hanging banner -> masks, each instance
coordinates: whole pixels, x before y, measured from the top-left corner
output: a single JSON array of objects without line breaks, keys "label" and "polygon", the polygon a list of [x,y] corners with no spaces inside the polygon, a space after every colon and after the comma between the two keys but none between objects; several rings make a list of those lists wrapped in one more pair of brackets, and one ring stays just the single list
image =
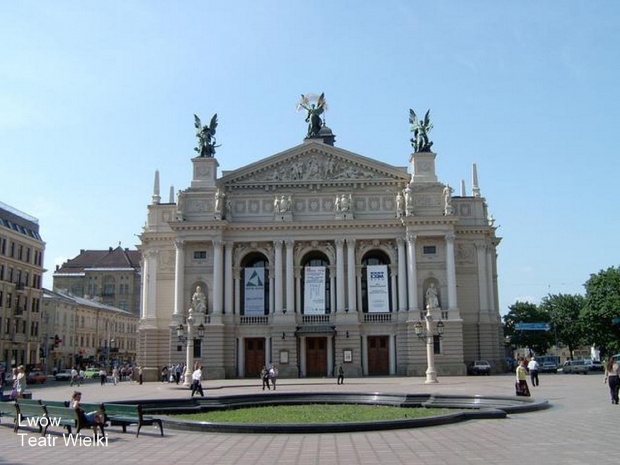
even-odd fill
[{"label": "hanging banner", "polygon": [[265,315],[265,297],[264,274],[264,267],[253,267],[251,268],[245,268],[245,291],[244,308],[246,316]]},{"label": "hanging banner", "polygon": [[325,283],[326,271],[324,266],[309,266],[304,268],[304,273],[305,277],[304,284],[304,314],[325,314]]},{"label": "hanging banner", "polygon": [[368,313],[381,312],[389,312],[389,298],[388,275],[387,265],[368,265],[367,270],[368,300]]}]

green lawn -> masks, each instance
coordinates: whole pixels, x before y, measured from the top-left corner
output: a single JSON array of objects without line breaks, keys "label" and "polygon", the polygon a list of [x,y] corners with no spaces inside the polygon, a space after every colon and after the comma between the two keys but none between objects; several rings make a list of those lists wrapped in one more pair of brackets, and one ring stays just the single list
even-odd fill
[{"label": "green lawn", "polygon": [[454,409],[404,408],[388,406],[356,405],[339,404],[335,405],[313,404],[311,405],[258,407],[234,409],[194,414],[175,415],[173,417],[196,421],[219,423],[250,423],[273,424],[364,422],[420,418],[458,412]]}]

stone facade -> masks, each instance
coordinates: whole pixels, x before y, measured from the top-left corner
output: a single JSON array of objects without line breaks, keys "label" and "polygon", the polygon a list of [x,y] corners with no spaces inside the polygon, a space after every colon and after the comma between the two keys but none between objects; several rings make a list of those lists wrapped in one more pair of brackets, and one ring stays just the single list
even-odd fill
[{"label": "stone facade", "polygon": [[97,299],[104,304],[128,311],[139,316],[141,290],[140,263],[141,259],[140,252],[136,250],[123,249],[120,245],[115,248],[111,247],[106,250],[81,250],[79,255],[57,267],[53,275],[53,286],[54,290],[89,299]]},{"label": "stone facade", "polygon": [[27,365],[40,363],[40,336],[41,317],[40,310],[42,290],[43,258],[45,244],[39,234],[39,225],[37,219],[0,202],[0,361],[5,368],[21,364]]},{"label": "stone facade", "polygon": [[434,337],[435,364],[439,375],[465,375],[467,362],[482,358],[500,367],[503,353],[497,287],[496,246],[500,243],[475,180],[472,196],[452,196],[452,190],[436,179],[434,153],[413,153],[409,166],[396,167],[333,146],[316,137],[283,152],[218,176],[216,158],[192,158],[193,178],[189,188],[179,191],[176,203],[159,204],[158,181],[141,239],[142,265],[142,294],[138,362],[150,368],[186,361],[186,345],[176,334],[180,324],[186,331],[193,293],[199,285],[207,297],[204,338],[194,338],[193,353],[208,378],[256,377],[262,365],[277,364],[281,377],[332,376],[341,363],[347,376],[391,375],[422,376],[426,369],[426,345],[415,333],[415,323],[425,320],[428,288],[436,289],[438,305],[427,305],[434,321],[442,320],[445,330],[443,338]]}]

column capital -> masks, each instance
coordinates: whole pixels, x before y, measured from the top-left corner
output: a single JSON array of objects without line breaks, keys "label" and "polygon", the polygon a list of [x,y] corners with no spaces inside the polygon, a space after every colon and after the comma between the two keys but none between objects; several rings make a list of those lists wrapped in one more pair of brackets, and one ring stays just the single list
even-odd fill
[{"label": "column capital", "polygon": [[295,240],[291,239],[288,239],[284,241],[287,249],[291,249],[293,248],[295,244]]},{"label": "column capital", "polygon": [[353,237],[349,238],[346,238],[346,242],[348,246],[352,246],[354,247],[356,243],[357,239]]},{"label": "column capital", "polygon": [[285,241],[282,239],[274,239],[273,242],[275,246],[280,247],[284,244]]},{"label": "column capital", "polygon": [[219,238],[214,238],[216,239],[212,239],[212,243],[214,247],[218,248],[223,247],[221,246],[225,243]]},{"label": "column capital", "polygon": [[338,248],[342,248],[344,245],[345,239],[343,238],[338,238],[334,239],[334,242]]},{"label": "column capital", "polygon": [[450,232],[445,234],[445,238],[447,242],[454,242],[455,238],[455,234],[452,232]]},{"label": "column capital", "polygon": [[184,239],[182,239],[176,238],[174,241],[175,248],[181,250],[183,249],[187,241]]},{"label": "column capital", "polygon": [[416,242],[418,235],[413,233],[408,233],[406,236],[406,238],[407,242],[414,243]]}]

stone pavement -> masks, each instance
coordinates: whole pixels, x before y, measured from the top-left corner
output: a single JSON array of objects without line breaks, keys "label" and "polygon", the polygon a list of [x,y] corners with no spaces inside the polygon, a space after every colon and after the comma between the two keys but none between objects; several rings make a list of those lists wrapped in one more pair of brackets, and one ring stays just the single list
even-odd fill
[{"label": "stone pavement", "polygon": [[[468,421],[450,425],[390,431],[328,434],[280,435],[236,434],[187,432],[167,429],[163,438],[155,428],[143,427],[139,438],[135,438],[135,426],[126,435],[117,427],[107,428],[108,446],[65,445],[61,435],[57,435],[56,444],[28,445],[28,438],[40,438],[35,430],[22,437],[14,434],[6,418],[0,426],[0,464],[74,464],[151,463],[180,465],[189,464],[453,464],[593,464],[602,465],[619,463],[617,442],[620,429],[620,406],[611,405],[602,374],[579,375],[541,374],[541,387],[530,387],[534,398],[547,398],[553,406],[546,410],[509,416],[505,419]],[[513,375],[498,375],[487,377],[444,377],[435,385],[424,385],[424,378],[370,378],[346,379],[344,386],[336,386],[336,379],[282,379],[278,381],[278,391],[344,391],[514,395]],[[84,402],[91,402],[132,399],[175,398],[189,396],[189,390],[173,384],[151,383],[100,386],[98,382],[90,381],[80,387]],[[204,383],[208,396],[260,391],[259,380],[210,380]],[[32,388],[34,398],[66,401],[74,390],[67,383],[50,380],[45,385]]]}]

